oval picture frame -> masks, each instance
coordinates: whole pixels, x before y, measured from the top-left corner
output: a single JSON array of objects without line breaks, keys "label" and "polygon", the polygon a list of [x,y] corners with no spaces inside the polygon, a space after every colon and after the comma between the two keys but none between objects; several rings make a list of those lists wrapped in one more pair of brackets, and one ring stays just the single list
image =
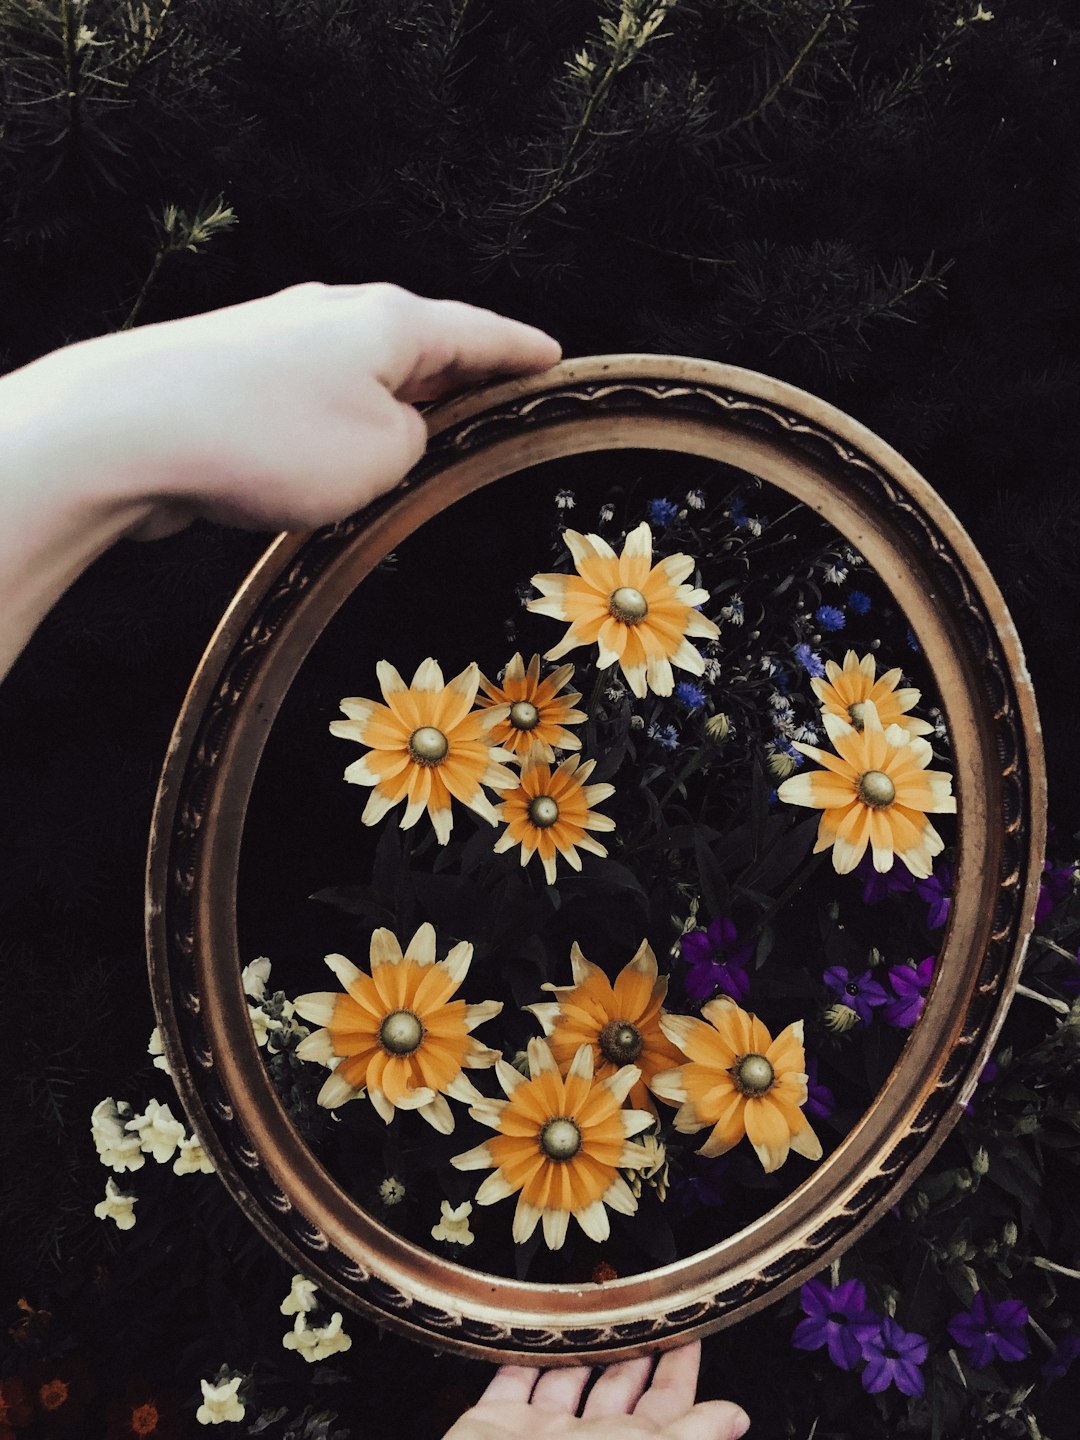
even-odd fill
[{"label": "oval picture frame", "polygon": [[[663,1350],[737,1322],[790,1291],[850,1245],[916,1178],[964,1110],[1008,1009],[1033,923],[1045,838],[1045,777],[1033,692],[1012,620],[977,549],[941,499],[899,454],[853,419],[812,395],[764,375],[693,358],[625,354],[568,361],[538,377],[486,386],[428,410],[429,445],[423,458],[398,487],[340,525],[275,539],[237,593],[202,659],[178,718],[159,785],[147,859],[147,937],[151,985],[166,1055],[191,1123],[239,1206],[277,1251],[335,1301],[429,1345],[494,1361],[545,1365],[605,1362]],[[957,884],[949,924],[925,1008],[883,1090],[844,1141],[799,1187],[753,1224],[691,1258],[605,1284],[540,1285],[472,1271],[403,1240],[357,1204],[317,1162],[281,1107],[255,1042],[241,982],[236,926],[237,874],[245,814],[265,742],[287,690],[323,628],[366,575],[414,530],[455,501],[509,474],[570,455],[627,448],[665,450],[714,459],[761,477],[817,511],[864,555],[905,613],[935,678],[952,739],[959,804]]]}]

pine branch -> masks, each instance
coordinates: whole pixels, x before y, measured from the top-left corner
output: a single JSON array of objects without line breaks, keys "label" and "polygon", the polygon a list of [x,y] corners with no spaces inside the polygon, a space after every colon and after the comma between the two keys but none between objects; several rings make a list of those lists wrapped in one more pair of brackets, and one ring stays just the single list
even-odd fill
[{"label": "pine branch", "polygon": [[726,135],[744,126],[751,124],[769,109],[792,84],[795,78],[825,35],[832,21],[850,9],[850,0],[839,0],[839,3],[827,10],[811,34],[798,51],[788,68],[769,88],[753,108],[729,123],[722,132]]},{"label": "pine branch", "polygon": [[607,103],[615,81],[640,55],[657,34],[663,22],[679,0],[621,0],[618,22],[605,18],[601,20],[602,40],[579,51],[567,64],[569,78],[583,87],[583,103],[580,114],[568,136],[561,160],[551,173],[539,198],[519,212],[519,218],[533,217],[556,199],[573,180],[581,149],[587,140],[597,117]]},{"label": "pine branch", "polygon": [[171,256],[187,251],[196,253],[213,239],[216,234],[237,224],[237,216],[231,207],[224,204],[223,198],[220,194],[214,201],[205,203],[191,215],[171,203],[164,207],[160,223],[162,237],[155,251],[150,269],[128,314],[119,327],[121,331],[129,329],[133,326],[164,263]]}]

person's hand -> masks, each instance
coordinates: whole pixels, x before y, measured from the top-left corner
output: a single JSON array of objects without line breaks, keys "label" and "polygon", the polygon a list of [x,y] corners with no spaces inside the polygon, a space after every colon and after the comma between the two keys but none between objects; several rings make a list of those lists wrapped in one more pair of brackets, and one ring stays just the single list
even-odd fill
[{"label": "person's hand", "polygon": [[695,1402],[701,1346],[694,1344],[663,1355],[651,1376],[652,1362],[649,1358],[622,1362],[601,1371],[582,1406],[582,1397],[593,1371],[585,1367],[544,1371],[514,1365],[500,1368],[477,1404],[464,1414],[447,1433],[444,1440],[584,1440],[617,1440],[626,1436],[659,1437],[663,1440],[738,1440],[749,1428],[749,1418],[740,1407],[728,1401]]},{"label": "person's hand", "polygon": [[399,481],[424,452],[427,428],[415,405],[484,379],[543,371],[561,358],[557,341],[532,327],[462,303],[423,299],[390,285],[327,286],[311,282],[241,305],[80,342],[0,378],[0,676],[48,608],[83,568],[121,535],[150,540],[181,529],[196,517],[257,529],[306,529],[341,519]]},{"label": "person's hand", "polygon": [[22,406],[33,423],[51,432],[50,462],[86,491],[143,504],[143,514],[128,530],[148,539],[176,529],[197,515],[254,529],[305,529],[342,518],[397,482],[423,454],[426,427],[415,405],[496,375],[515,375],[547,369],[561,358],[557,341],[528,325],[461,303],[421,298],[388,284],[328,286],[309,282],[248,303],[86,341],[53,353],[0,382],[0,406]]}]

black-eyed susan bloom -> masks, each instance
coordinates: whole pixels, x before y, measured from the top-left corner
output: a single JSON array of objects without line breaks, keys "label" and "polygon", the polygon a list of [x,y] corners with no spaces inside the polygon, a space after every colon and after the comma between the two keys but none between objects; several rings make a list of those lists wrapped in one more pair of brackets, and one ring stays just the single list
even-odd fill
[{"label": "black-eyed susan bloom", "polygon": [[529,1078],[500,1059],[495,1068],[507,1100],[485,1100],[469,1111],[473,1118],[499,1132],[483,1144],[452,1158],[452,1165],[461,1170],[493,1169],[476,1193],[476,1203],[487,1206],[517,1193],[512,1239],[522,1245],[542,1222],[545,1244],[553,1250],[561,1248],[572,1216],[589,1237],[600,1243],[608,1238],[610,1225],[605,1206],[627,1215],[637,1210],[637,1202],[620,1169],[643,1169],[651,1163],[650,1151],[631,1143],[631,1138],[654,1124],[652,1114],[623,1108],[623,1103],[640,1074],[635,1066],[624,1066],[604,1080],[594,1076],[590,1046],[579,1049],[564,1079],[546,1041],[533,1037],[528,1046]]},{"label": "black-eyed susan bloom", "polygon": [[863,726],[863,705],[869,700],[874,706],[883,728],[896,724],[911,736],[923,736],[932,732],[933,725],[908,713],[919,701],[922,692],[912,687],[898,688],[902,673],[898,667],[877,676],[876,661],[872,653],[859,657],[854,650],[847,650],[842,667],[830,660],[825,662],[825,678],[814,677],[810,683],[822,706],[822,714],[832,714],[859,731]]},{"label": "black-eyed susan bloom", "polygon": [[822,720],[838,755],[796,741],[796,748],[824,768],[788,778],[777,790],[784,802],[823,810],[814,853],[833,847],[833,866],[839,874],[855,869],[869,847],[877,872],[889,872],[895,855],[917,879],[931,874],[933,858],[944,848],[944,842],[927,817],[931,813],[956,813],[950,774],[927,769],[933,753],[929,742],[894,725],[883,730],[874,701],[862,701],[860,730],[828,712]]},{"label": "black-eyed susan bloom", "polygon": [[652,533],[646,521],[628,533],[620,556],[598,535],[565,530],[563,537],[574,561],[577,574],[535,574],[531,581],[543,596],[528,603],[529,610],[569,623],[569,629],[561,642],[546,653],[546,659],[556,660],[578,646],[598,644],[597,666],[602,669],[618,663],[633,694],[644,699],[649,689],[659,696],[670,696],[674,687],[673,664],[695,675],[704,674],[704,662],[690,638],[716,639],[719,628],[695,608],[709,599],[709,592],[684,583],[694,569],[695,560],[681,553],[652,564]]},{"label": "black-eyed susan bloom", "polygon": [[581,740],[565,727],[586,721],[587,715],[575,707],[582,695],[565,689],[574,674],[573,664],[562,665],[541,680],[539,655],[533,655],[527,669],[520,654],[515,654],[507,666],[500,686],[481,675],[477,705],[484,708],[492,706],[509,707],[505,717],[495,724],[488,735],[490,742],[502,748],[522,763],[532,760],[550,763],[555,760],[555,750],[581,750]]},{"label": "black-eyed susan bloom", "polygon": [[330,733],[368,746],[370,752],[346,767],[345,780],[372,789],[361,818],[365,825],[374,825],[399,803],[406,802],[400,828],[411,828],[427,811],[440,844],[447,844],[453,824],[451,802],[454,798],[494,825],[497,817],[483,787],[499,790],[515,787],[518,778],[503,762],[513,757],[491,744],[490,731],[507,713],[509,706],[492,706],[482,711],[472,711],[481,675],[473,663],[446,685],[439,665],[429,657],[419,666],[409,686],[387,661],[378,662],[377,673],[385,703],[362,698],[345,698],[340,707],[348,718],[331,722]]},{"label": "black-eyed susan bloom", "polygon": [[688,1058],[689,1063],[653,1078],[654,1091],[680,1107],[674,1122],[677,1132],[692,1134],[708,1128],[712,1132],[698,1153],[709,1158],[726,1153],[747,1136],[767,1173],[780,1168],[792,1150],[814,1161],[822,1157],[821,1145],[801,1110],[808,1096],[802,1021],[787,1026],[774,1040],[763,1023],[724,995],[703,1006],[700,1019],[681,1015],[664,1015],[660,1021],[665,1034]]},{"label": "black-eyed susan bloom", "polygon": [[536,762],[523,766],[518,787],[506,794],[496,809],[497,820],[506,822],[506,828],[493,848],[499,853],[520,847],[521,865],[527,864],[534,854],[539,854],[548,885],[556,882],[556,859],[560,854],[573,869],[580,871],[582,864],[578,849],[606,857],[607,848],[591,837],[590,831],[612,831],[616,822],[592,809],[615,792],[612,784],[585,784],[595,765],[595,761],[580,762],[579,756],[571,756],[553,771],[547,764]]},{"label": "black-eyed susan bloom", "polygon": [[454,998],[469,969],[473,946],[465,942],[455,945],[441,962],[436,960],[436,934],[431,924],[423,924],[403,952],[395,935],[385,927],[374,931],[370,945],[370,974],[366,974],[341,954],[327,955],[326,962],[346,991],[299,995],[294,1003],[297,1014],[321,1027],[296,1047],[299,1058],[334,1066],[317,1097],[320,1104],[332,1109],[365,1092],[382,1120],[389,1124],[396,1110],[414,1109],[437,1130],[450,1134],[455,1124],[446,1095],[473,1105],[483,1098],[464,1074],[465,1068],[490,1068],[499,1053],[480,1044],[469,1032],[502,1011],[501,1001],[472,1004]]},{"label": "black-eyed susan bloom", "polygon": [[571,947],[572,985],[560,986],[549,983],[541,987],[557,996],[557,1000],[523,1007],[539,1019],[559,1068],[566,1071],[582,1044],[591,1047],[596,1077],[606,1079],[624,1064],[635,1064],[642,1074],[629,1093],[629,1104],[637,1109],[655,1110],[649,1093],[653,1076],[678,1064],[683,1056],[667,1039],[660,1026],[661,1008],[667,990],[667,977],[659,977],[655,954],[645,941],[612,983],[602,969],[586,960],[577,942]]}]

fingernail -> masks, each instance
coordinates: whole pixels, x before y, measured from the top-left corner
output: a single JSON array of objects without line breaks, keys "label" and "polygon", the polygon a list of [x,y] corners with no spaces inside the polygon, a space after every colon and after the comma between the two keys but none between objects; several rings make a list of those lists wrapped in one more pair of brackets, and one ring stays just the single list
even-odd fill
[{"label": "fingernail", "polygon": [[729,1440],[740,1440],[750,1428],[751,1423],[749,1415],[740,1408],[736,1407],[732,1419]]}]

